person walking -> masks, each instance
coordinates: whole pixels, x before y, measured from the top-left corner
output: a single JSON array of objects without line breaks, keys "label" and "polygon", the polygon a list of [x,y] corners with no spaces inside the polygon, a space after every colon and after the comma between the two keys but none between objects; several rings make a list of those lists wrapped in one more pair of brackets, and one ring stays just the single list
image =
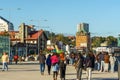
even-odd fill
[{"label": "person walking", "polygon": [[87,79],[90,80],[91,80],[92,76],[92,70],[94,69],[95,61],[95,57],[93,53],[92,52],[91,50],[86,57],[85,59],[87,60],[85,60],[86,64],[86,69]]},{"label": "person walking", "polygon": [[66,64],[69,65],[70,57],[68,53],[66,56]]},{"label": "person walking", "polygon": [[51,57],[52,68],[53,74],[53,80],[57,80],[58,75],[59,65],[58,66],[59,59],[57,53],[54,52],[52,56]]},{"label": "person walking", "polygon": [[77,80],[83,80],[81,78],[82,74],[83,64],[84,59],[81,53],[78,53],[78,60],[75,67],[76,67],[77,73]]},{"label": "person walking", "polygon": [[9,64],[13,64],[12,63],[13,56],[11,54],[9,57]]},{"label": "person walking", "polygon": [[103,53],[99,52],[96,56],[95,59],[96,57],[96,68],[99,72],[100,70],[100,64],[101,66],[100,55]]},{"label": "person walking", "polygon": [[105,56],[104,52],[101,52],[99,56],[100,64],[100,72],[103,72],[104,70],[104,54]]},{"label": "person walking", "polygon": [[18,62],[18,57],[17,53],[14,57],[15,64],[19,63]]},{"label": "person walking", "polygon": [[113,52],[110,56],[109,60],[110,62],[110,70],[113,74],[115,70],[114,70],[116,58],[115,57]]},{"label": "person walking", "polygon": [[2,63],[3,67],[2,65],[2,71],[6,71],[4,70],[8,71],[8,66],[9,58],[6,52],[4,52],[2,56]]},{"label": "person walking", "polygon": [[70,61],[71,65],[73,65],[75,60],[75,54],[72,52],[71,51],[70,57]]},{"label": "person walking", "polygon": [[65,61],[66,61],[65,55],[62,51],[62,53],[60,53],[60,62],[59,66],[60,70],[60,76],[61,80],[65,80],[66,70],[66,65]]},{"label": "person walking", "polygon": [[108,72],[109,64],[109,59],[110,55],[109,57],[108,52],[105,52],[104,59],[104,72]]},{"label": "person walking", "polygon": [[51,66],[51,54],[49,54],[46,60],[46,64],[48,69],[48,73],[50,76]]},{"label": "person walking", "polygon": [[46,57],[44,53],[42,52],[44,51],[40,51],[39,57],[40,69],[41,75],[44,75],[45,65]]}]

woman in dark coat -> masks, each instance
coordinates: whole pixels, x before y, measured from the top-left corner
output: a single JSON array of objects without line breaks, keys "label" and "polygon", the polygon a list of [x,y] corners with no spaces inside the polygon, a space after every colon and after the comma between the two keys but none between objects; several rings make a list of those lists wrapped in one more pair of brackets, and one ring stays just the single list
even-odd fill
[{"label": "woman in dark coat", "polygon": [[46,64],[48,69],[48,73],[50,76],[51,66],[51,54],[49,54],[46,60]]}]

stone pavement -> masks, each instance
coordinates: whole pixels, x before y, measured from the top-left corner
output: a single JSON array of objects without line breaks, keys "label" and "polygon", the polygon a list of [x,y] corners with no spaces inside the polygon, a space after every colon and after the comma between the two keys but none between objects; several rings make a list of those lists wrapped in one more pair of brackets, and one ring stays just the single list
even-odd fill
[{"label": "stone pavement", "polygon": [[[7,71],[3,71],[5,72],[0,71],[0,80],[53,80],[52,75],[52,71],[50,76],[49,74],[48,76],[47,72],[47,68],[46,67],[44,75],[41,75],[39,69],[39,64],[34,64],[28,63],[30,64],[23,64],[19,65],[21,64],[15,65],[9,65],[9,70]],[[118,80],[118,74],[117,72],[113,73],[103,72],[93,71],[92,74],[93,72],[92,76],[92,80]],[[67,66],[66,75],[66,80],[76,80],[76,72],[73,66],[69,65]],[[83,71],[82,80],[87,80],[86,77],[85,71]],[[59,76],[58,75],[58,80],[60,80]],[[0,65],[0,69],[2,66],[3,65]]]}]

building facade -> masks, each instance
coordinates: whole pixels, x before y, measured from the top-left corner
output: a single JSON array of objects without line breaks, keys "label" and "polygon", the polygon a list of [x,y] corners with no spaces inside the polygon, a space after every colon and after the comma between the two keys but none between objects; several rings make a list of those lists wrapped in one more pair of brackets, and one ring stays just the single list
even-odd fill
[{"label": "building facade", "polygon": [[22,55],[26,56],[32,53],[33,54],[38,54],[40,50],[44,50],[46,47],[48,38],[47,37],[44,31],[42,30],[37,30],[39,31],[34,30],[33,26],[25,25],[25,23],[22,23],[19,27],[19,31],[11,31],[9,32],[10,36],[11,44],[11,51],[13,54],[17,54],[16,53],[22,56],[24,56]]},{"label": "building facade", "polygon": [[90,41],[91,43],[90,38],[89,26],[90,25],[86,23],[82,23],[77,25],[76,39],[76,48],[79,49],[84,49],[82,48],[89,50],[90,48]]},{"label": "building facade", "polygon": [[32,31],[35,31],[34,26],[30,25],[25,25],[25,23],[22,23],[19,27],[19,36],[21,40],[20,42],[23,42],[21,43],[25,42],[25,39],[29,36]]},{"label": "building facade", "polygon": [[4,18],[0,16],[0,31],[13,31],[14,29],[14,27],[12,23]]}]

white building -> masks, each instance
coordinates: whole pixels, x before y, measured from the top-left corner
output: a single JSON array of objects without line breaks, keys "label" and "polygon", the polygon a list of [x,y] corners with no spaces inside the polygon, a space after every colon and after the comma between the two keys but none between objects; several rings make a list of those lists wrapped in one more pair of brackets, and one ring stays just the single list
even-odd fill
[{"label": "white building", "polygon": [[14,28],[13,24],[4,18],[0,16],[0,31],[13,31],[14,29]]}]

